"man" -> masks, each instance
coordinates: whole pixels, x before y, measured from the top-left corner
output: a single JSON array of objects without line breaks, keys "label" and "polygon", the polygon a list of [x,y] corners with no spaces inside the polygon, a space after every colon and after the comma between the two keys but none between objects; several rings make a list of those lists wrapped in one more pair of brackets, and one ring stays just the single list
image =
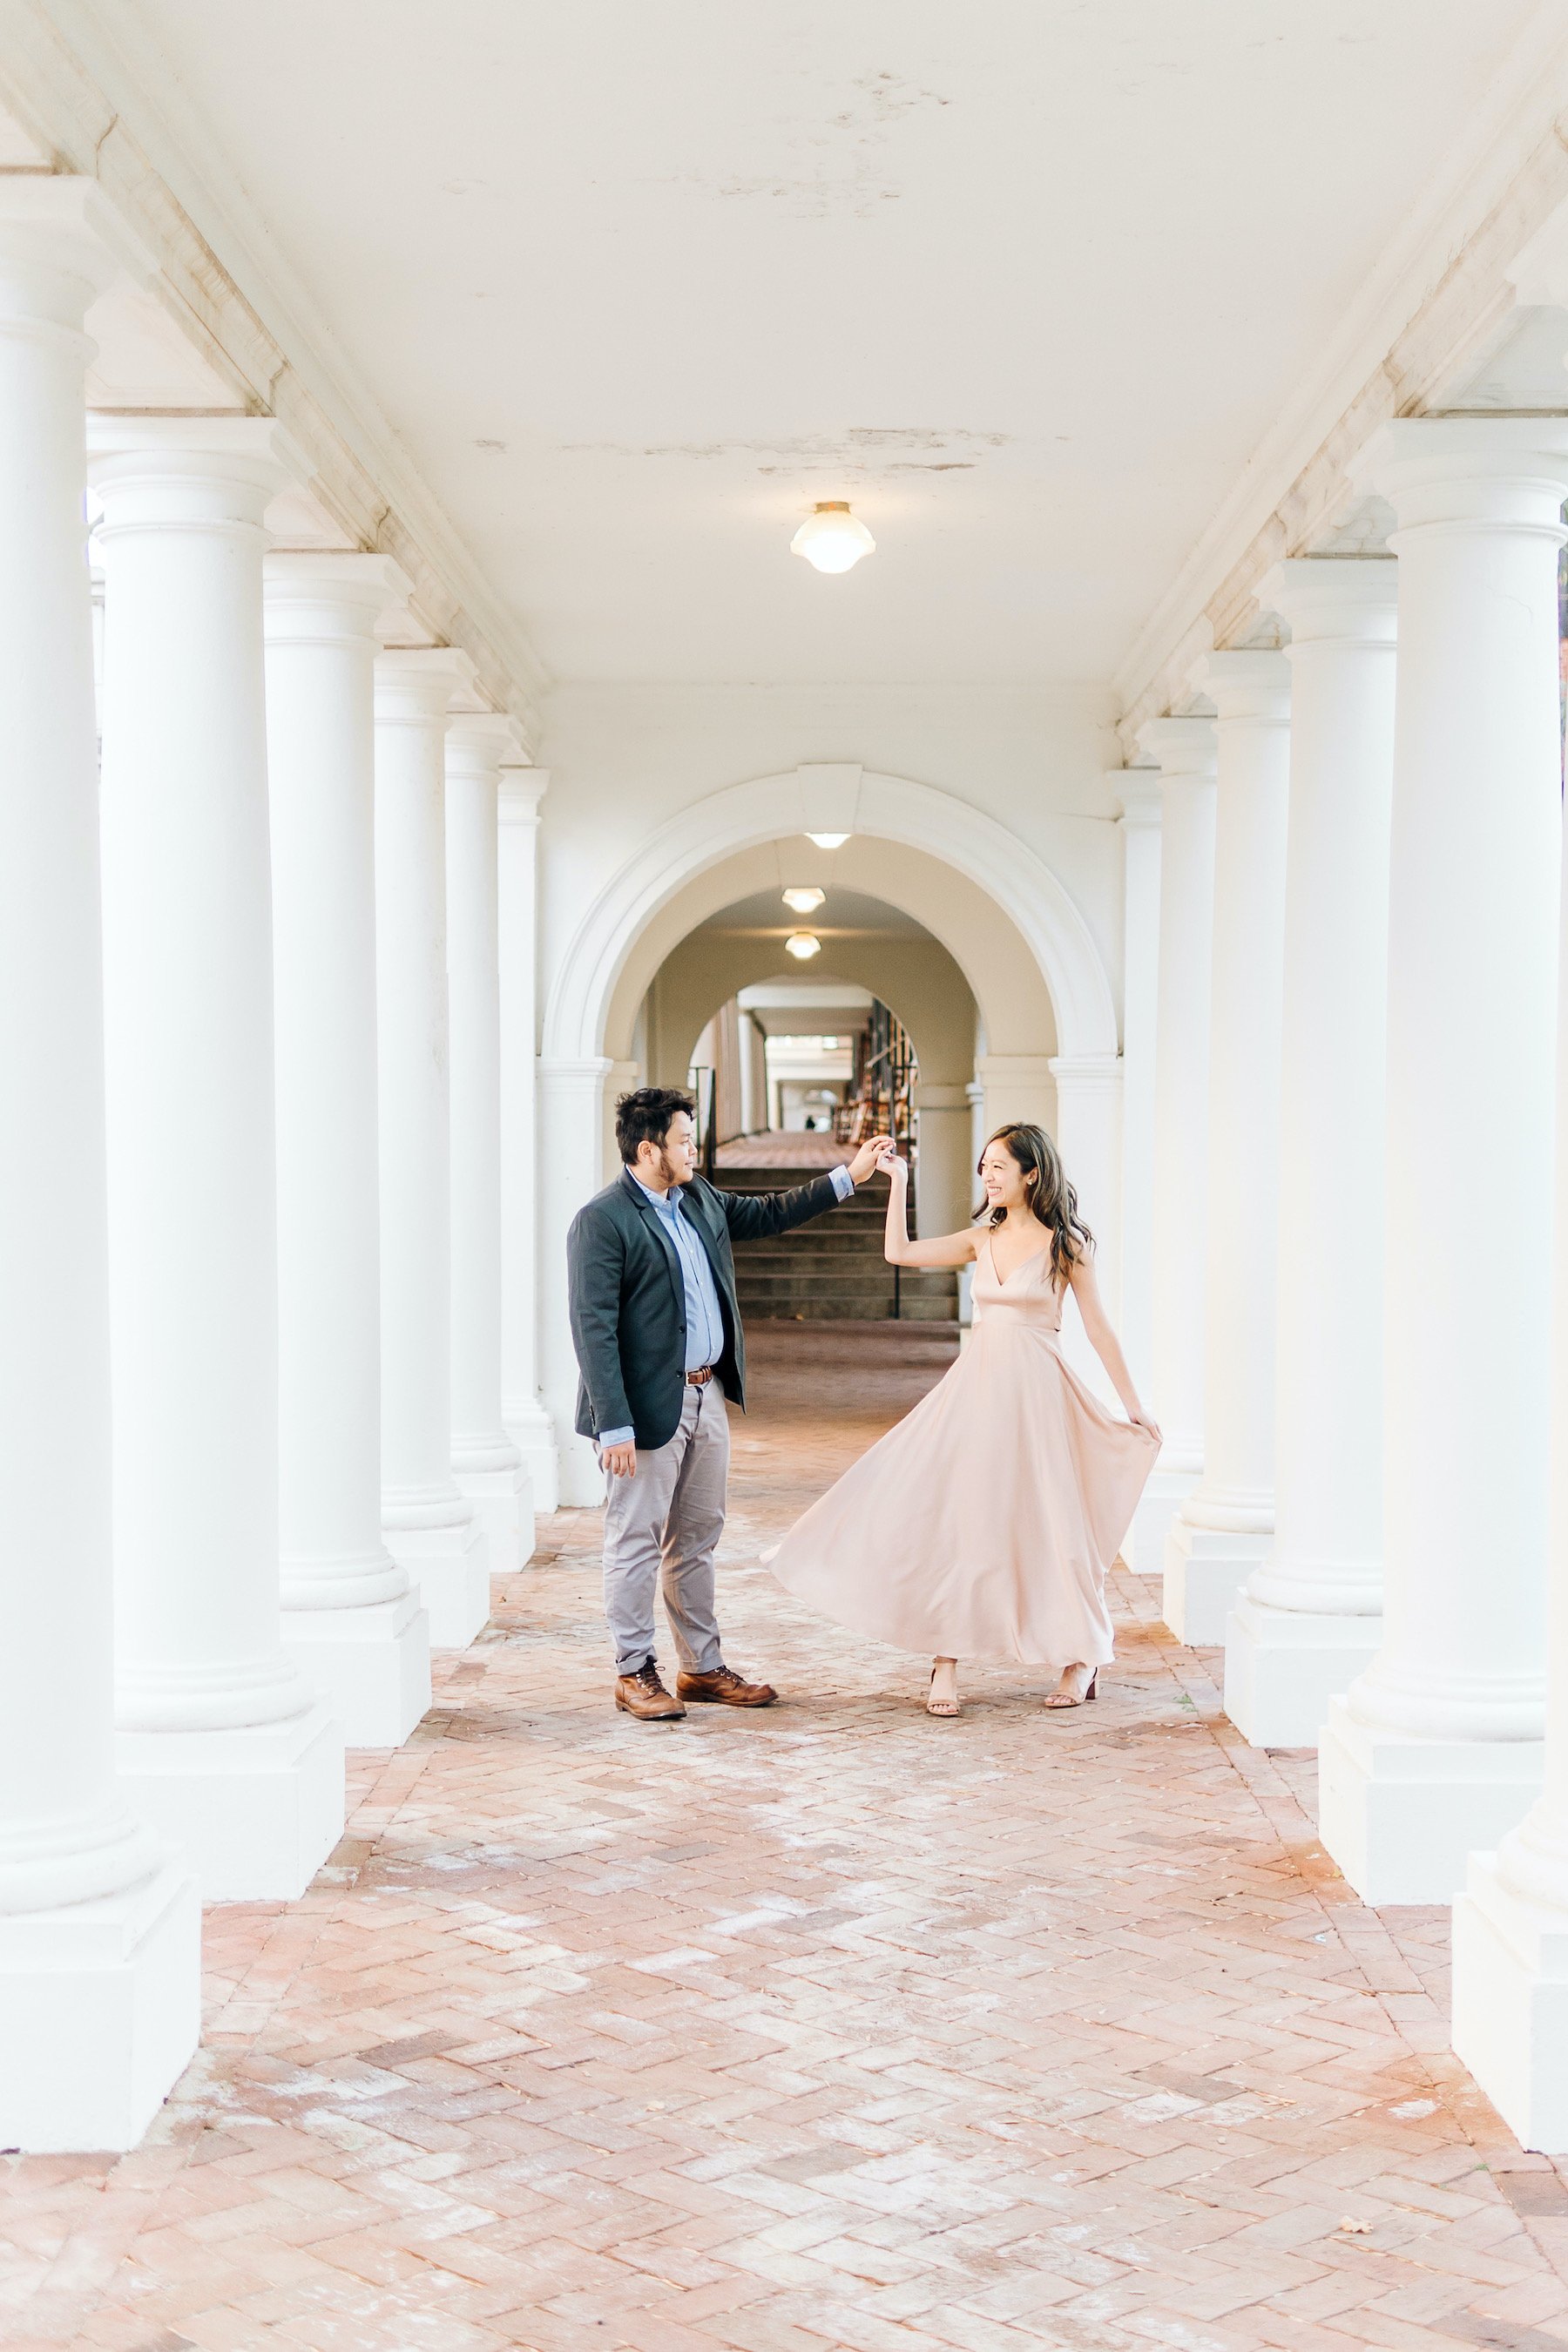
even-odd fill
[{"label": "man", "polygon": [[[607,1480],[604,1551],[605,1610],[616,1653],[616,1706],[645,1721],[679,1719],[689,1700],[755,1707],[773,1703],[773,1686],[749,1683],[724,1664],[715,1613],[714,1555],[723,1524],[730,1444],[725,1399],[744,1408],[744,1359],[731,1239],[779,1234],[831,1210],[875,1172],[881,1139],[864,1144],[851,1161],[793,1191],[758,1195],[721,1192],[698,1177],[692,1098],[677,1089],[646,1087],[620,1097],[616,1119],[623,1174],[578,1213],[568,1236],[569,1306],[581,1379],[576,1429],[595,1441]],[[679,1662],[675,1696],[661,1683],[654,1648],[654,1600],[661,1568],[664,1598]]]}]

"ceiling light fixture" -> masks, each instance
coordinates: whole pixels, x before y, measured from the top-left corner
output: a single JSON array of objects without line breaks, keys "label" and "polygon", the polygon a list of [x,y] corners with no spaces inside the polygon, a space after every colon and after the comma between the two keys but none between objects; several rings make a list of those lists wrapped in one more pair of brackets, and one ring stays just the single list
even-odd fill
[{"label": "ceiling light fixture", "polygon": [[783,893],[784,903],[795,913],[803,916],[809,915],[825,903],[826,894],[821,887],[815,886],[804,886],[785,888]]},{"label": "ceiling light fixture", "polygon": [[833,850],[844,845],[850,837],[849,833],[813,832],[805,836],[816,846],[825,850]]},{"label": "ceiling light fixture", "polygon": [[786,952],[798,961],[808,961],[820,951],[822,942],[816,934],[806,931],[795,931],[787,937],[784,943]]},{"label": "ceiling light fixture", "polygon": [[821,572],[834,574],[847,572],[864,556],[875,551],[876,543],[868,530],[853,516],[847,501],[818,501],[812,515],[799,528],[791,541],[791,551],[802,556]]}]

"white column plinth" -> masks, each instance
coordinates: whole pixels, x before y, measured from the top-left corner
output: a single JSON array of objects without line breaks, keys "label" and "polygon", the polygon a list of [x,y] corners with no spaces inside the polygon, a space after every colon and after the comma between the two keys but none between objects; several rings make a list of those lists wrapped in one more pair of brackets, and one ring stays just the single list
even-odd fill
[{"label": "white column plinth", "polygon": [[1204,1470],[1182,1506],[1166,1544],[1165,1619],[1181,1639],[1196,1643],[1221,1643],[1235,1599],[1269,1546],[1273,1529],[1275,1282],[1278,1244],[1279,1120],[1289,728],[1289,667],[1281,654],[1230,650],[1207,656],[1193,675],[1215,703],[1217,759],[1208,1104],[1204,1333]]},{"label": "white column plinth", "polygon": [[280,554],[265,560],[266,656],[273,888],[279,1234],[280,1541],[283,1646],[331,1705],[353,1747],[397,1747],[430,1705],[428,1624],[406,1570],[387,1551],[380,1529],[380,1338],[376,1069],[373,670],[377,617],[405,584],[389,559],[373,554]]},{"label": "white column plinth", "polygon": [[[1552,419],[1400,420],[1375,436],[1363,475],[1395,509],[1399,643],[1390,874],[1384,1318],[1384,1625],[1383,1648],[1332,1712],[1324,1751],[1321,1835],[1364,1900],[1447,1901],[1464,1886],[1468,1850],[1492,1847],[1520,1819],[1541,1771],[1551,1366],[1549,1298],[1561,799],[1556,575],[1568,467],[1568,425]],[[1441,1132],[1458,1071],[1465,1075],[1463,1144],[1447,1149]],[[1383,1836],[1391,1814],[1402,1822],[1398,1852]],[[1472,1271],[1463,1236],[1481,1236]]]},{"label": "white column plinth", "polygon": [[517,722],[501,714],[463,714],[451,719],[446,740],[446,833],[450,1053],[452,1469],[458,1490],[469,1501],[487,1537],[490,1573],[515,1573],[534,1550],[533,1507],[521,1451],[503,1424],[501,1399],[502,1207],[498,867],[498,779],[502,758],[519,754]]},{"label": "white column plinth", "polygon": [[182,1857],[165,1864],[118,1894],[17,1916],[0,1915],[0,2133],[5,2146],[34,2154],[124,2151],[135,2147],[196,2048],[200,2011],[200,1900],[194,1874]]},{"label": "white column plinth", "polygon": [[1291,624],[1292,721],[1286,896],[1278,1278],[1275,1539],[1226,1628],[1226,1709],[1250,1742],[1267,1747],[1315,1745],[1334,1697],[1371,1663],[1382,1636],[1382,1223],[1377,1216],[1359,1221],[1354,1282],[1326,1282],[1318,1242],[1324,1201],[1382,1202],[1384,1188],[1388,871],[1394,727],[1396,566],[1393,559],[1301,559],[1282,564],[1259,589],[1260,600]]},{"label": "white column plinth", "polygon": [[501,1381],[503,1422],[527,1469],[535,1517],[554,1511],[560,1495],[555,1431],[539,1392],[537,1260],[540,1243],[540,1181],[536,1160],[537,1038],[536,1034],[537,876],[540,805],[550,781],[545,771],[503,766],[498,785],[498,959],[500,983],[501,1231]]},{"label": "white column plinth", "polygon": [[87,307],[116,275],[123,232],[93,183],[73,176],[25,174],[0,183],[0,688],[7,786],[0,798],[0,1097],[7,1128],[0,1179],[0,1478],[7,1507],[0,1593],[0,2146],[32,2152],[125,2151],[135,2145],[195,2047],[199,2028],[199,1923],[194,1874],[134,1813],[114,1776],[110,1392],[97,770],[89,593],[81,513]]},{"label": "white column plinth", "polygon": [[375,835],[382,1294],[382,1526],[387,1548],[419,1589],[435,1648],[466,1648],[489,1619],[489,1545],[469,1502],[457,1489],[450,1464],[451,1227],[444,791],[444,744],[450,698],[472,677],[466,657],[452,649],[387,652],[375,664]]},{"label": "white column plinth", "polygon": [[1152,1326],[1156,1040],[1158,1017],[1161,870],[1161,793],[1156,774],[1126,770],[1110,778],[1117,795],[1123,849],[1123,972],[1120,1338],[1140,1395],[1152,1396]]},{"label": "white column plinth", "polygon": [[566,1249],[568,1229],[578,1210],[603,1187],[605,1089],[611,1065],[605,1058],[541,1061],[538,1066],[540,1124],[551,1145],[540,1160],[541,1214],[539,1267],[541,1374],[544,1402],[552,1419],[560,1466],[559,1501],[565,1507],[597,1507],[604,1499],[604,1481],[592,1444],[575,1432],[578,1379],[568,1311]]},{"label": "white column plinth", "polygon": [[1160,765],[1162,845],[1152,1187],[1152,1405],[1164,1434],[1162,1451],[1135,1517],[1129,1547],[1131,1564],[1140,1573],[1158,1573],[1164,1565],[1166,1538],[1178,1507],[1196,1484],[1203,1468],[1205,1259],[1209,1045],[1214,887],[1216,751],[1213,721],[1200,717],[1153,721],[1139,732],[1141,748]]},{"label": "white column plinth", "polygon": [[1524,2148],[1556,2155],[1568,2154],[1568,1879],[1560,1872],[1549,1903],[1521,1897],[1508,1884],[1505,1860],[1484,1853],[1470,1857],[1467,1889],[1455,1901],[1452,1929],[1452,2038],[1454,2050]]},{"label": "white column plinth", "polygon": [[[122,1783],[153,1820],[189,1844],[205,1888],[263,1897],[300,1894],[342,1831],[342,1735],[279,1643],[278,1265],[271,929],[262,630],[263,510],[299,465],[273,424],[258,418],[94,419],[90,473],[103,505],[98,539],[106,581],[101,783],[114,1432],[117,1654]],[[268,1825],[251,1847],[236,1843],[234,1805],[248,1780],[246,1808]]]}]

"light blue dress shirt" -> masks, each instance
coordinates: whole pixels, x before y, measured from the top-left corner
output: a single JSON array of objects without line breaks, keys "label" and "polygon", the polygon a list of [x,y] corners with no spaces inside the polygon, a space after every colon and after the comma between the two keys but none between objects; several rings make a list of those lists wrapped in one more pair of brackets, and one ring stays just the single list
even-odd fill
[{"label": "light blue dress shirt", "polygon": [[[675,1249],[682,1272],[686,1333],[685,1369],[688,1372],[716,1363],[724,1350],[724,1335],[721,1306],[712,1267],[701,1237],[679,1210],[679,1187],[661,1194],[632,1178],[658,1217]],[[830,1171],[834,1189],[840,1202],[855,1190],[847,1164]],[[602,1449],[631,1442],[636,1433],[629,1427],[600,1433],[597,1443]]]}]

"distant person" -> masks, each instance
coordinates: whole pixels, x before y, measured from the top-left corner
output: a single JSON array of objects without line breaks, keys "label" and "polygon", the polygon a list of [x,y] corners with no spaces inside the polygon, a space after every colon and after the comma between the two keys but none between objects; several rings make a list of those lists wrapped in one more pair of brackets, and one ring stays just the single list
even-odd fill
[{"label": "distant person", "polygon": [[[884,1254],[894,1265],[974,1268],[972,1343],[938,1385],[809,1509],[766,1560],[781,1583],[840,1624],[902,1648],[935,1654],[926,1706],[932,1716],[956,1717],[958,1656],[989,1653],[1061,1670],[1047,1707],[1071,1707],[1096,1697],[1099,1671],[1114,1654],[1105,1583],[1160,1447],[1160,1432],[1141,1401],[1098,1294],[1089,1235],[1054,1143],[1037,1125],[1007,1124],[991,1137],[979,1163],[986,1215],[984,1229],[911,1243],[907,1231],[908,1167],[890,1142],[879,1147],[891,1181]],[[1123,1423],[1104,1408],[1062,1359],[1059,1343],[1063,1302],[1070,1287],[1090,1339],[1129,1416]]]},{"label": "distant person", "polygon": [[[792,1191],[757,1194],[718,1190],[697,1174],[693,1098],[676,1089],[644,1087],[619,1098],[616,1129],[623,1173],[579,1212],[568,1234],[569,1310],[581,1379],[576,1429],[595,1441],[607,1478],[604,1548],[605,1602],[616,1654],[616,1706],[645,1721],[681,1718],[688,1700],[756,1708],[775,1700],[772,1685],[750,1683],[723,1662],[715,1610],[714,1556],[724,1521],[730,1444],[726,1400],[744,1408],[744,1355],[731,1241],[780,1234],[830,1211],[878,1171],[882,1139],[868,1140],[851,1160]],[[661,1682],[655,1650],[655,1593],[660,1582],[679,1668],[674,1696]]]}]

